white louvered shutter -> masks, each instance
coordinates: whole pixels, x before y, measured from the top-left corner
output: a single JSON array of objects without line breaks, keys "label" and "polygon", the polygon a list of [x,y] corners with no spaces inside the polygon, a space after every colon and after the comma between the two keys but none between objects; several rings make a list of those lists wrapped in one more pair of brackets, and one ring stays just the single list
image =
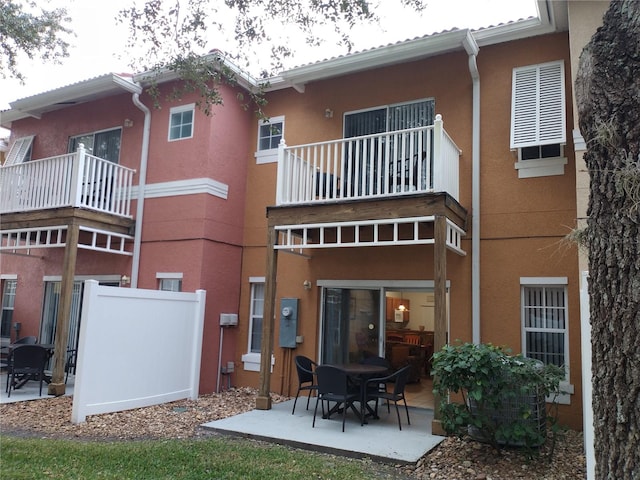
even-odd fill
[{"label": "white louvered shutter", "polygon": [[512,110],[510,146],[513,149],[531,146],[566,143],[566,125],[564,75],[564,66],[563,61],[513,69]]},{"label": "white louvered shutter", "polygon": [[17,164],[27,161],[31,160],[30,155],[26,155],[30,153],[30,149],[34,136],[28,136],[17,139],[13,144],[10,150],[6,159],[5,166]]}]

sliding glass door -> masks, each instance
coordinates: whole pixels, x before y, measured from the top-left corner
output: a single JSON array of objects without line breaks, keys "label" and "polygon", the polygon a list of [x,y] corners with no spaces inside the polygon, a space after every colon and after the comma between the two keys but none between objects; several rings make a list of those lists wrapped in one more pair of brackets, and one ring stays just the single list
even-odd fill
[{"label": "sliding glass door", "polygon": [[[58,312],[60,303],[61,281],[45,281],[43,310],[40,330],[39,341],[44,344],[53,344],[55,341],[55,336]],[[84,288],[84,281],[77,281],[73,283],[72,301],[70,315],[68,341],[68,350],[77,349],[78,343],[82,302],[82,296]],[[107,282],[99,282],[100,285],[119,286],[118,282],[109,281]]]},{"label": "sliding glass door", "polygon": [[344,363],[358,363],[367,357],[380,355],[379,347],[380,343],[380,289],[373,289],[324,288],[323,305],[322,359],[323,363],[339,364]]}]

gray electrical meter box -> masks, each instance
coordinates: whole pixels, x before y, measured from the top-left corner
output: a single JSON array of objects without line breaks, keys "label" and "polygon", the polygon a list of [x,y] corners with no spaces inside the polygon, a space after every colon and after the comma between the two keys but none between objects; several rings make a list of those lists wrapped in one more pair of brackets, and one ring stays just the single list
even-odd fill
[{"label": "gray electrical meter box", "polygon": [[280,313],[280,325],[279,346],[283,348],[296,348],[297,344],[296,344],[298,313],[298,309],[299,299],[295,298],[281,298]]}]

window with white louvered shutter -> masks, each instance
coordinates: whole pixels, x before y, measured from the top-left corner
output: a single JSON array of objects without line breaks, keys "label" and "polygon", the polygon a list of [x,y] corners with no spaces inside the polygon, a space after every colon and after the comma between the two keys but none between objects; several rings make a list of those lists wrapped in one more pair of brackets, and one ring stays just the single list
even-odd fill
[{"label": "window with white louvered shutter", "polygon": [[34,136],[28,136],[19,138],[14,142],[10,150],[6,159],[5,166],[18,164],[31,160],[31,148]]},{"label": "window with white louvered shutter", "polygon": [[564,77],[564,65],[562,61],[517,68],[513,70],[511,135],[510,144],[512,149],[522,148],[530,146],[566,143],[566,123]]}]

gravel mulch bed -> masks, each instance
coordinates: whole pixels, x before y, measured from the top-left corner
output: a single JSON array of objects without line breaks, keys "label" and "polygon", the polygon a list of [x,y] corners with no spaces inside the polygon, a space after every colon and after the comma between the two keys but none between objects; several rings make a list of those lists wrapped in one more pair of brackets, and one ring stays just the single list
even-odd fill
[{"label": "gravel mulch bed", "polygon": [[[46,438],[59,438],[98,441],[205,437],[212,434],[209,430],[201,428],[201,424],[245,412],[254,409],[257,390],[250,388],[235,388],[219,394],[203,395],[195,401],[185,400],[149,407],[115,413],[89,416],[86,422],[77,425],[70,422],[72,403],[71,397],[59,397],[0,405],[0,431],[7,435]],[[503,480],[526,479],[547,480],[586,479],[582,433],[573,431],[562,432],[552,455],[549,455],[550,441],[542,447],[538,457],[530,459],[519,450],[505,449],[498,454],[488,446],[466,438],[449,437],[436,448],[421,459],[416,466],[397,466],[397,478],[435,479],[440,480]],[[276,402],[285,401],[287,397],[272,394],[272,400]]]}]

